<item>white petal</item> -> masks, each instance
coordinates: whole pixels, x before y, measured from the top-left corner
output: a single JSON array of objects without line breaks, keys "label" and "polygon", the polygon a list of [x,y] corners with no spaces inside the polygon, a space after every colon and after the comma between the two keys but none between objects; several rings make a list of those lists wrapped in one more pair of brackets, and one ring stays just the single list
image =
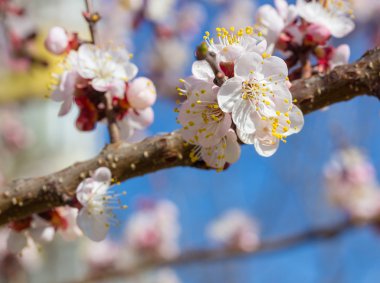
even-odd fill
[{"label": "white petal", "polygon": [[277,150],[279,146],[279,140],[276,138],[271,139],[273,140],[265,140],[257,139],[257,137],[254,141],[254,145],[256,150],[258,154],[264,157],[269,157],[273,155]]},{"label": "white petal", "polygon": [[27,245],[27,238],[24,232],[16,232],[12,230],[11,230],[8,236],[7,243],[7,249],[11,252],[17,254],[21,252],[23,248]]},{"label": "white petal", "polygon": [[291,122],[289,130],[289,134],[297,133],[301,131],[304,125],[304,117],[302,111],[295,105],[293,105],[292,109],[289,114],[289,119]]},{"label": "white petal", "polygon": [[286,64],[284,60],[276,56],[272,56],[270,57],[265,59],[262,68],[262,74],[263,74],[265,78],[272,77],[285,79],[287,77],[288,73],[288,69]]},{"label": "white petal", "polygon": [[97,242],[101,241],[105,239],[109,230],[109,228],[107,224],[107,216],[103,214],[101,215],[96,215],[90,214],[88,210],[84,208],[80,210],[80,211],[77,218],[77,224],[85,236],[86,236],[92,240]]},{"label": "white petal", "polygon": [[239,76],[244,78],[248,78],[251,73],[254,72],[260,72],[261,70],[263,60],[262,56],[261,56],[255,52],[247,52],[239,57],[235,65],[235,76]]},{"label": "white petal", "polygon": [[244,132],[239,129],[237,129],[237,133],[239,138],[243,143],[248,144],[254,144],[255,134],[256,133],[249,134]]},{"label": "white petal", "polygon": [[255,110],[254,109],[249,100],[245,100],[241,99],[236,102],[233,109],[232,114],[232,118],[237,128],[247,133],[254,133],[256,129],[254,122],[254,118],[253,120]]},{"label": "white petal", "polygon": [[135,78],[138,72],[138,68],[135,64],[129,63],[127,65],[126,63],[125,69],[126,79],[129,81]]},{"label": "white petal", "polygon": [[209,64],[204,60],[200,60],[202,61],[195,61],[192,66],[192,73],[197,79],[206,80],[212,80],[214,76],[214,74]]},{"label": "white petal", "polygon": [[234,77],[229,79],[228,79],[222,86],[219,90],[217,99],[220,107],[223,111],[228,113],[232,112],[232,110],[236,101],[238,100],[242,93],[242,78],[238,77]]},{"label": "white petal", "polygon": [[99,182],[103,182],[107,183],[111,181],[112,175],[112,174],[109,168],[105,167],[99,167],[94,173],[92,177],[97,181]]}]

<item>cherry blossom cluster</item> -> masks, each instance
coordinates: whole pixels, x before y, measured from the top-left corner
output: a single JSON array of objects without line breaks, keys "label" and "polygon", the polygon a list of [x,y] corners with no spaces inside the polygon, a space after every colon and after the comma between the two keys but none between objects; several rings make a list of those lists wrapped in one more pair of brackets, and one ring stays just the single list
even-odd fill
[{"label": "cherry blossom cluster", "polygon": [[[347,63],[349,58],[350,52],[349,46],[345,44],[335,47],[328,43],[331,37],[342,38],[351,32],[355,26],[353,19],[353,9],[352,0],[297,0],[296,5],[290,5],[284,0],[275,0],[275,7],[268,5],[264,5],[260,7],[257,13],[257,22],[259,27],[263,32],[268,42],[270,50],[278,49],[288,56],[286,60],[289,68],[296,67],[298,63],[301,65],[293,74],[292,78],[299,78],[301,75],[302,68],[309,59],[310,54],[314,56],[317,62],[313,69],[315,72],[324,72],[332,69],[336,66]],[[304,72],[303,77],[307,76]]]},{"label": "cherry blossom cluster", "polygon": [[244,251],[253,251],[258,247],[260,243],[259,230],[257,223],[242,211],[236,209],[232,209],[223,214],[222,216],[210,224],[207,231],[209,238],[216,242],[220,243],[227,247],[232,249],[236,249]]},{"label": "cherry blossom cluster", "polygon": [[178,121],[182,126],[182,135],[187,142],[196,146],[190,155],[194,162],[202,158],[211,167],[221,170],[228,164],[237,161],[240,155],[239,141],[248,144],[253,144],[258,154],[267,157],[273,155],[277,150],[281,141],[285,143],[287,137],[300,131],[304,123],[303,114],[293,102],[292,94],[289,90],[288,69],[284,60],[269,53],[267,43],[260,33],[256,33],[253,27],[236,30],[232,27],[228,30],[224,28],[217,28],[217,41],[207,31],[204,37],[205,43],[198,49],[198,58],[202,59],[193,63],[192,70],[192,76],[181,80],[185,87],[178,89],[179,95],[186,98],[177,111],[179,112]]},{"label": "cherry blossom cluster", "polygon": [[94,44],[81,41],[76,33],[70,34],[61,27],[53,27],[46,38],[45,45],[50,52],[57,55],[63,54],[62,73],[54,75],[55,81],[53,87],[52,100],[62,103],[59,115],[63,116],[69,112],[73,104],[76,104],[80,112],[76,122],[77,128],[83,131],[90,131],[96,127],[96,123],[112,116],[117,122],[119,127],[125,127],[124,131],[130,136],[136,130],[146,129],[153,121],[154,115],[151,107],[156,101],[156,90],[152,81],[144,77],[136,77],[139,68],[130,61],[131,56],[125,49],[114,47],[100,47]]},{"label": "cherry blossom cluster", "polygon": [[325,181],[329,198],[336,206],[341,208],[347,212],[351,217],[360,220],[370,220],[379,216],[380,212],[380,190],[373,165],[369,162],[367,158],[359,149],[352,147],[348,147],[336,152],[324,169]]}]

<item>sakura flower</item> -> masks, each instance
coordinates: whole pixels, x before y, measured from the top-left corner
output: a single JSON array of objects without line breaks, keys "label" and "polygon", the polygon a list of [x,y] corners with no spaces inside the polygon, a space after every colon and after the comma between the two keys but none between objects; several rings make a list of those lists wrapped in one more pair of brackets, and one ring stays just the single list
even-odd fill
[{"label": "sakura flower", "polygon": [[320,46],[315,49],[315,53],[317,58],[318,58],[318,69],[323,72],[324,71],[331,70],[340,65],[347,64],[349,61],[350,52],[350,48],[347,44],[343,44],[335,48],[331,46],[323,47]]},{"label": "sakura flower", "polygon": [[227,113],[232,113],[232,119],[236,126],[238,135],[243,142],[250,144],[254,144],[258,153],[263,156],[271,156],[277,149],[279,140],[285,141],[286,137],[292,134],[297,133],[302,129],[304,122],[302,113],[292,102],[292,96],[287,86],[287,66],[283,60],[275,56],[267,57],[263,57],[254,52],[249,52],[241,56],[237,61],[235,65],[235,77],[228,79],[221,87],[218,94],[218,103],[221,109]]},{"label": "sakura flower", "polygon": [[234,209],[228,211],[218,219],[208,226],[207,233],[210,238],[215,241],[223,244],[230,248],[235,248],[240,249],[244,251],[250,251],[255,250],[258,246],[260,242],[259,235],[259,230],[258,226],[254,220],[249,217],[243,212],[239,210]]},{"label": "sakura flower", "polygon": [[264,34],[270,50],[273,51],[274,48],[281,35],[287,27],[295,21],[298,15],[295,5],[290,5],[284,0],[274,0],[275,8],[269,5],[264,5],[259,8],[256,16],[259,26],[264,29]]},{"label": "sakura flower", "polygon": [[76,192],[76,196],[79,202],[82,206],[77,217],[77,222],[78,226],[82,231],[84,235],[94,241],[101,241],[105,239],[111,224],[114,219],[113,209],[121,208],[122,209],[126,208],[126,206],[121,205],[117,195],[110,195],[108,190],[111,182],[111,171],[105,167],[100,167],[95,172],[92,177],[86,179],[78,185]]},{"label": "sakura flower", "polygon": [[91,44],[82,44],[78,50],[78,68],[77,70],[80,76],[85,79],[91,80],[91,84],[94,89],[100,92],[109,92],[114,96],[119,97],[123,97],[125,90],[125,83],[133,79],[136,75],[138,70],[136,66],[129,62],[129,55],[124,51],[120,49],[115,50],[107,49],[103,49]]},{"label": "sakura flower", "polygon": [[101,271],[107,268],[113,267],[119,258],[120,254],[120,247],[115,243],[110,240],[106,239],[100,243],[89,241],[85,242],[85,250],[84,250],[86,261],[90,266],[90,267],[94,273]]},{"label": "sakura flower", "polygon": [[129,246],[137,255],[161,257],[167,259],[175,257],[179,253],[178,238],[180,230],[178,222],[178,211],[175,205],[169,201],[162,200],[149,206],[144,207],[134,214],[129,220],[126,227],[125,234],[126,239]]},{"label": "sakura flower", "polygon": [[56,55],[60,55],[60,54],[64,53],[69,45],[69,38],[66,32],[63,28],[56,26],[58,27],[55,27],[51,28],[45,41],[45,46],[47,50]]},{"label": "sakura flower", "polygon": [[298,0],[296,5],[299,14],[306,22],[321,25],[327,28],[334,37],[341,38],[347,35],[354,29],[355,25],[353,19],[352,0],[313,0],[309,1],[305,0]]},{"label": "sakura flower", "polygon": [[151,106],[155,103],[157,96],[155,87],[152,81],[144,77],[140,77],[135,79],[128,85],[127,96],[128,102],[132,108],[140,110],[147,108]]},{"label": "sakura flower", "polygon": [[266,40],[257,35],[255,35],[255,31],[253,27],[247,27],[244,29],[239,29],[235,34],[235,28],[231,26],[230,30],[223,28],[216,28],[218,39],[216,43],[214,39],[210,37],[210,33],[206,32],[204,39],[208,46],[210,51],[215,53],[216,55],[217,62],[220,66],[222,71],[229,77],[233,77],[233,67],[235,62],[243,53],[248,52],[256,52],[261,54],[265,52],[267,48],[267,44]]},{"label": "sakura flower", "polygon": [[78,215],[78,210],[79,209],[66,206],[64,207],[60,207],[56,209],[58,216],[53,217],[51,221],[54,227],[59,227],[59,232],[63,239],[67,241],[71,241],[82,235],[82,233],[78,226],[77,227],[76,219]]},{"label": "sakura flower", "polygon": [[161,23],[168,19],[168,18],[170,14],[173,10],[176,3],[176,0],[163,0],[159,1],[153,0],[150,0],[146,1],[145,13],[144,14],[146,18],[154,22]]},{"label": "sakura flower", "polygon": [[351,217],[363,220],[369,220],[380,215],[380,189],[375,174],[375,170],[373,166],[361,152],[361,151],[355,148],[345,148],[336,153],[329,162],[324,169],[325,181],[329,198],[335,205],[345,210]]}]

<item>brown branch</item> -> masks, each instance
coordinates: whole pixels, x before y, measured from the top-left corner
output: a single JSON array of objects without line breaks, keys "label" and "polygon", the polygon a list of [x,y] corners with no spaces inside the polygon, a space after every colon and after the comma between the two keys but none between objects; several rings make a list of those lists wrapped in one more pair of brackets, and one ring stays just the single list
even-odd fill
[{"label": "brown branch", "polygon": [[109,92],[105,94],[106,110],[106,115],[108,127],[108,131],[110,138],[110,142],[113,143],[117,143],[121,141],[120,132],[119,128],[117,123],[116,114],[113,110],[113,106],[112,97]]},{"label": "brown branch", "polygon": [[[124,181],[134,177],[177,166],[188,166],[202,168],[206,168],[203,163],[192,163],[189,157],[192,146],[185,146],[184,141],[178,131],[148,138],[141,142],[136,144],[117,143],[109,145],[96,157],[90,160],[75,164],[59,172],[42,177],[16,180],[0,190],[0,225],[15,219],[19,219],[37,212],[42,212],[54,207],[68,203],[73,195],[79,182],[100,166],[106,166],[110,168],[114,178],[118,181]],[[360,60],[353,64],[338,67],[331,72],[323,76],[319,75],[306,79],[294,81],[291,90],[299,106],[305,114],[315,111],[335,103],[351,99],[357,96],[368,94],[374,96],[380,96],[380,49],[376,49],[366,53]]]},{"label": "brown branch", "polygon": [[161,259],[153,259],[139,263],[134,266],[122,269],[120,268],[116,269],[104,270],[100,273],[94,274],[82,280],[73,282],[71,283],[87,283],[101,281],[106,279],[121,278],[126,278],[135,276],[140,273],[154,269],[169,266],[177,266],[195,263],[226,260],[226,259],[239,258],[257,255],[258,254],[264,252],[276,251],[293,247],[293,246],[307,243],[314,241],[330,239],[341,235],[356,226],[358,224],[349,220],[329,227],[320,228],[280,239],[270,240],[262,242],[255,250],[250,251],[246,251],[239,249],[224,248],[191,250],[183,253],[177,257],[169,260]]}]

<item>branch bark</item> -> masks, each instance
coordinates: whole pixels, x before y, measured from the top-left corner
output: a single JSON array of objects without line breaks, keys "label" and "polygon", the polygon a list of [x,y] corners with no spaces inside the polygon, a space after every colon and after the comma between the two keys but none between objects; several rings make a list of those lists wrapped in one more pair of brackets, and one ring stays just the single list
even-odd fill
[{"label": "branch bark", "polygon": [[[148,138],[141,142],[136,144],[117,143],[106,146],[98,156],[90,160],[75,164],[61,171],[42,177],[16,180],[0,190],[0,225],[36,213],[45,211],[53,207],[61,206],[70,203],[79,182],[100,166],[106,166],[111,169],[114,179],[121,182],[132,178],[164,169],[181,166],[187,166],[206,169],[206,167],[202,162],[192,163],[189,157],[192,147],[186,144],[177,130],[173,132]],[[380,97],[380,49],[375,49],[368,52],[359,60],[355,63],[338,67],[326,75],[317,75],[310,78],[294,81],[291,90],[298,105],[305,115],[335,103],[348,100],[358,96],[367,94],[373,96]]]},{"label": "branch bark", "polygon": [[79,281],[71,282],[72,283],[89,283],[101,281],[102,282],[107,279],[122,278],[124,279],[135,276],[143,272],[167,266],[178,266],[195,263],[212,262],[235,258],[239,258],[251,256],[264,252],[276,251],[293,247],[293,246],[308,243],[312,241],[327,240],[339,236],[348,231],[356,227],[358,225],[354,221],[348,220],[332,226],[316,229],[280,239],[266,241],[261,243],[256,250],[248,251],[228,248],[206,249],[193,250],[184,252],[176,258],[168,260],[160,259],[153,259],[141,262],[135,265],[123,269],[119,268],[117,269],[103,270],[99,273],[91,275],[86,278]]}]

